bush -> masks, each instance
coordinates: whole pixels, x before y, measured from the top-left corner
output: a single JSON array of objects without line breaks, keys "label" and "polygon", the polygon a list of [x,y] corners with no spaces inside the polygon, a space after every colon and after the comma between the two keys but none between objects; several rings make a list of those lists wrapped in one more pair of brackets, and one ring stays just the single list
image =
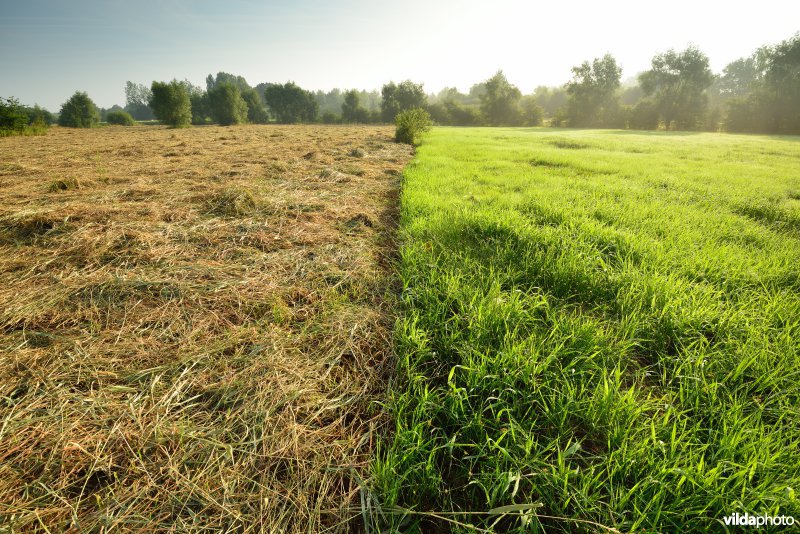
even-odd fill
[{"label": "bush", "polygon": [[151,94],[149,105],[158,120],[173,127],[185,127],[190,124],[192,117],[190,97],[186,86],[176,80],[167,83],[154,81],[151,86]]},{"label": "bush", "polygon": [[88,128],[96,126],[100,120],[100,114],[95,104],[88,96],[86,92],[76,92],[69,100],[62,105],[59,116],[58,123],[61,126],[80,128]]},{"label": "bush", "polygon": [[415,145],[418,141],[421,134],[430,130],[432,123],[429,113],[423,109],[419,108],[415,108],[399,113],[395,119],[396,127],[395,141]]},{"label": "bush", "polygon": [[28,124],[28,117],[18,100],[12,97],[8,98],[4,98],[0,97],[0,131],[4,135],[21,135]]},{"label": "bush", "polygon": [[107,113],[106,120],[109,124],[112,124],[126,126],[130,126],[135,125],[135,121],[129,113],[125,111],[111,111]]}]

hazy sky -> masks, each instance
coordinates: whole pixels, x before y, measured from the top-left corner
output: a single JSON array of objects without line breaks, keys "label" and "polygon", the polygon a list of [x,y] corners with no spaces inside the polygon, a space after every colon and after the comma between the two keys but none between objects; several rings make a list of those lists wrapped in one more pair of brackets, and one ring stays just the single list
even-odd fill
[{"label": "hazy sky", "polygon": [[383,1],[379,0],[296,0],[292,1],[220,0],[99,1],[81,0],[0,0],[0,96],[16,96],[25,104],[38,103],[54,111],[76,90],[87,91],[99,106],[124,105],[125,80],[149,84],[152,80],[187,79],[203,87],[206,74],[222,71],[242,75],[252,84],[292,80],[307,89],[350,88],[379,89],[385,81],[409,79],[424,83],[428,93],[453,85],[463,91],[500,69],[527,94],[538,85],[561,85],[569,79],[572,65],[611,52],[623,68],[623,80],[647,68],[653,54],[694,43],[710,57],[713,70],[718,73],[729,61],[748,55],[758,46],[780,42],[800,30],[800,0],[726,1],[674,0],[670,2],[612,1],[424,0]]}]

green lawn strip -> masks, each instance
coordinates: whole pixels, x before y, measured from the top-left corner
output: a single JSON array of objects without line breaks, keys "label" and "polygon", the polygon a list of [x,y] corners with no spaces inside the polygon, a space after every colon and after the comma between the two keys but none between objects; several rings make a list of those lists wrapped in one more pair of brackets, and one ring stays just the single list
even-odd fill
[{"label": "green lawn strip", "polygon": [[[800,515],[795,490],[800,487],[800,387],[800,226],[800,139],[756,136],[547,130],[439,128],[428,135],[405,174],[402,199],[401,263],[403,317],[396,326],[397,377],[387,406],[395,425],[374,466],[374,520],[382,529],[537,531],[616,530],[700,531],[719,526],[723,516],[736,512]],[[490,515],[482,512],[514,504],[536,506]]]}]

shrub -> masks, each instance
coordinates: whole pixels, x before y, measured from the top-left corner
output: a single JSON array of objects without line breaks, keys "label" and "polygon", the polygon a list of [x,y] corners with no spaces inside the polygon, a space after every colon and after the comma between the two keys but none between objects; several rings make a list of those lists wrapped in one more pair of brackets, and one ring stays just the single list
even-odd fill
[{"label": "shrub", "polygon": [[163,123],[175,127],[184,127],[189,125],[192,118],[190,97],[186,86],[176,80],[167,83],[154,81],[151,86],[151,94],[149,105],[157,119]]},{"label": "shrub", "polygon": [[8,98],[4,98],[0,97],[0,131],[4,135],[21,135],[28,123],[28,117],[18,100],[12,97]]},{"label": "shrub", "polygon": [[415,145],[418,141],[421,134],[430,130],[432,123],[429,113],[423,109],[419,108],[415,108],[399,113],[395,119],[396,127],[395,141]]},{"label": "shrub", "polygon": [[95,104],[88,96],[86,92],[76,92],[72,97],[61,106],[58,123],[61,126],[80,128],[89,128],[97,125],[100,120],[100,114]]},{"label": "shrub", "polygon": [[55,119],[52,113],[45,109],[35,104],[33,107],[28,107],[22,108],[28,117],[28,124],[36,127],[37,125],[46,127],[54,123]]},{"label": "shrub", "polygon": [[107,113],[106,120],[110,124],[126,126],[130,126],[135,125],[135,120],[128,112],[124,111],[111,111]]}]

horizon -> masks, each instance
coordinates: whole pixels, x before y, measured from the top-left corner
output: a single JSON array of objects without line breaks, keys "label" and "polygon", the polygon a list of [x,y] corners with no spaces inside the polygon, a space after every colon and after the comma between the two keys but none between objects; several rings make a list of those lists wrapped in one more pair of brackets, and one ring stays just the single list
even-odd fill
[{"label": "horizon", "polygon": [[623,69],[622,80],[628,80],[647,69],[654,54],[695,45],[709,57],[713,73],[719,74],[729,62],[751,55],[758,47],[780,43],[797,33],[800,7],[769,0],[756,14],[737,6],[698,5],[681,0],[656,19],[636,9],[637,4],[628,0],[599,5],[582,2],[579,7],[533,6],[513,0],[502,0],[490,10],[480,3],[449,0],[430,5],[414,0],[403,5],[347,0],[335,5],[314,0],[303,0],[291,6],[240,0],[221,6],[207,0],[192,2],[181,0],[134,7],[118,0],[109,3],[81,0],[68,5],[49,0],[6,5],[0,25],[0,68],[8,74],[0,82],[0,96],[14,96],[27,105],[38,104],[54,112],[76,91],[86,91],[99,107],[125,106],[124,86],[127,80],[148,85],[154,80],[186,79],[204,88],[205,76],[222,71],[243,76],[251,84],[293,81],[308,91],[342,89],[379,90],[384,83],[408,79],[423,84],[428,95],[453,86],[464,92],[501,69],[526,95],[539,86],[558,87],[570,80],[572,67],[610,52]]}]

